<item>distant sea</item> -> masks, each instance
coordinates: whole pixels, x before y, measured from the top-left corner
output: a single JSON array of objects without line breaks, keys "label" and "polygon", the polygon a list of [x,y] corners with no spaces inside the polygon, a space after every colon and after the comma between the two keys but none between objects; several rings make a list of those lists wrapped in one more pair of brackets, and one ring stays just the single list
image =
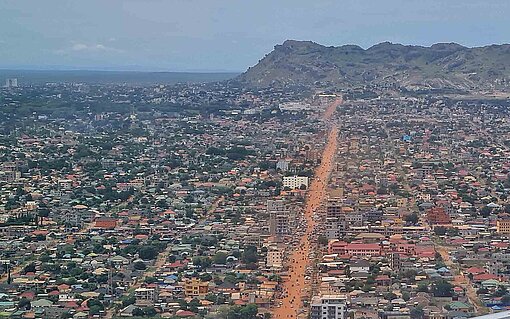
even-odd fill
[{"label": "distant sea", "polygon": [[14,70],[0,69],[0,87],[4,85],[7,78],[18,78],[18,86],[37,85],[42,85],[48,83],[73,83],[96,84],[113,84],[139,86],[146,86],[162,84],[193,83],[202,83],[222,81],[234,78],[239,73],[205,73],[183,72],[148,72],[126,71],[97,71],[75,70],[56,71],[50,70]]}]

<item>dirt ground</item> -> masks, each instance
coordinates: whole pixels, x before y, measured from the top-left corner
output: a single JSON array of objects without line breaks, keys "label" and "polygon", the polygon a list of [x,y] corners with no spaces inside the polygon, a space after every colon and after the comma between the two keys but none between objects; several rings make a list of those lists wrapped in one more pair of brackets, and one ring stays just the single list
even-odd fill
[{"label": "dirt ground", "polygon": [[[311,285],[311,281],[306,281],[306,269],[310,264],[309,254],[312,246],[312,238],[315,234],[315,228],[316,224],[313,218],[314,210],[318,208],[326,196],[328,180],[333,167],[333,163],[337,146],[338,127],[333,125],[328,136],[328,140],[322,155],[321,165],[316,169],[314,178],[308,190],[308,196],[305,205],[305,217],[307,224],[306,230],[301,238],[298,246],[288,258],[288,278],[283,284],[283,293],[282,298],[276,301],[277,305],[273,312],[273,318],[279,319],[288,318],[298,318],[298,315],[304,312],[301,296],[310,293]],[[324,120],[329,120],[342,100],[340,98],[330,104],[323,115]]]}]

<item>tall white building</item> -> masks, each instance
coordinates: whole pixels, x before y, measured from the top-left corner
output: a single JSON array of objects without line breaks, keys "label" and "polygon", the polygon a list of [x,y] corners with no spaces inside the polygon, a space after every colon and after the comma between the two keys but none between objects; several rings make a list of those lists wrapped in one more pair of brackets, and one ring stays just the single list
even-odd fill
[{"label": "tall white building", "polygon": [[285,176],[283,179],[283,186],[291,189],[295,189],[300,188],[303,184],[307,189],[309,185],[309,178],[305,176],[299,176],[296,175],[292,176]]},{"label": "tall white building", "polygon": [[5,87],[9,88],[14,87],[18,87],[18,82],[17,78],[9,78],[5,80],[7,81],[6,82]]},{"label": "tall white building", "polygon": [[312,298],[311,308],[310,319],[345,319],[347,316],[347,306],[346,297],[342,295],[325,295],[321,296],[316,296]]}]

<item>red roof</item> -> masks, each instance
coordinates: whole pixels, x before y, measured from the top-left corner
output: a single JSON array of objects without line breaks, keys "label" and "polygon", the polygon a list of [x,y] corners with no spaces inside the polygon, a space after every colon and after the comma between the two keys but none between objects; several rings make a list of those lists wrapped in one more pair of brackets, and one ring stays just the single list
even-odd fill
[{"label": "red roof", "polygon": [[35,230],[31,233],[36,236],[39,235],[44,235],[44,236],[48,235],[48,231],[46,230]]},{"label": "red roof", "polygon": [[73,301],[69,301],[64,304],[64,308],[71,308],[76,309],[80,307],[77,303]]},{"label": "red roof", "polygon": [[20,296],[20,297],[24,298],[23,297],[31,300],[35,298],[35,293],[32,291],[27,291],[23,292]]},{"label": "red roof", "polygon": [[178,268],[186,266],[188,262],[186,260],[184,261],[177,261],[172,263],[166,264],[166,267],[171,268]]},{"label": "red roof", "polygon": [[109,218],[105,217],[103,218],[99,218],[95,220],[95,226],[96,228],[107,229],[115,229],[115,228],[117,225],[117,220],[113,218]]},{"label": "red roof", "polygon": [[483,268],[477,267],[471,267],[465,270],[466,273],[470,273],[474,275],[476,275],[481,274],[486,272],[487,271]]},{"label": "red roof", "polygon": [[479,274],[474,276],[473,279],[475,281],[482,281],[494,279],[497,280],[498,278],[498,276],[492,274],[484,273],[483,274]]},{"label": "red roof", "polygon": [[64,290],[68,290],[70,287],[69,285],[65,284],[61,284],[57,286],[58,290],[60,291]]},{"label": "red roof", "polygon": [[387,275],[381,275],[377,277],[376,276],[375,281],[383,281],[390,280],[390,277]]}]

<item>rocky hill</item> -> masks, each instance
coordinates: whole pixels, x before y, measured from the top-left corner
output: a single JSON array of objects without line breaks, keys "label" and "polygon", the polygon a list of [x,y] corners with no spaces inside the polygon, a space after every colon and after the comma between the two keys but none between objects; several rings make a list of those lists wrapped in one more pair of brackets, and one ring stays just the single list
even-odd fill
[{"label": "rocky hill", "polygon": [[453,43],[443,43],[435,44],[430,47],[416,46],[408,46],[386,42],[378,44],[366,49],[353,45],[348,45],[337,47],[327,47],[308,41],[287,40],[282,45],[278,45],[257,64],[235,79],[243,84],[252,87],[261,87],[295,85],[302,85],[320,87],[351,87],[369,84],[393,87],[402,87],[410,90],[431,88],[450,89],[508,89],[510,85],[510,44],[469,48]]}]

